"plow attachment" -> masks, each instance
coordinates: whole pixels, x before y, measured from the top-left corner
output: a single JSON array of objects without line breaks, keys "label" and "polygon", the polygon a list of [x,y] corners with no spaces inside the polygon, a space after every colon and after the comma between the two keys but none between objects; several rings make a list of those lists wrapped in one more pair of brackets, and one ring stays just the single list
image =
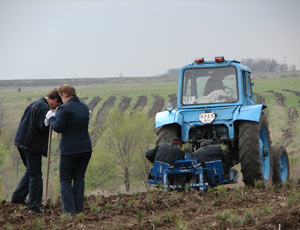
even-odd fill
[{"label": "plow attachment", "polygon": [[148,183],[156,185],[163,185],[165,190],[174,189],[185,189],[187,185],[189,188],[204,191],[211,187],[214,187],[221,184],[236,183],[238,180],[238,173],[235,169],[230,169],[228,174],[224,172],[221,160],[198,163],[197,160],[191,158],[187,158],[184,160],[179,160],[175,161],[172,165],[165,163],[157,161],[154,162],[154,165],[149,174]]}]

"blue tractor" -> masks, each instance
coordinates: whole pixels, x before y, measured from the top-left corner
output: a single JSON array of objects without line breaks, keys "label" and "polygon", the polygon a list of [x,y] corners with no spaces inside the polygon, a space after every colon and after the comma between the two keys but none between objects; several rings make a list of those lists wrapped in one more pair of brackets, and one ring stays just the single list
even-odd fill
[{"label": "blue tractor", "polygon": [[157,134],[157,144],[170,142],[173,137],[180,137],[184,143],[190,143],[193,150],[198,149],[203,141],[209,141],[226,147],[226,153],[232,165],[233,166],[241,162],[241,171],[243,176],[243,180],[246,185],[254,186],[255,181],[260,180],[267,183],[287,181],[289,178],[289,166],[287,153],[284,147],[279,147],[271,148],[270,135],[267,118],[264,112],[266,105],[255,103],[252,87],[253,86],[250,69],[246,66],[235,60],[225,60],[224,57],[216,57],[214,61],[205,61],[204,58],[195,59],[193,63],[183,67],[180,69],[177,105],[176,109],[170,102],[166,106],[166,111],[160,112],[156,114],[155,123]]}]

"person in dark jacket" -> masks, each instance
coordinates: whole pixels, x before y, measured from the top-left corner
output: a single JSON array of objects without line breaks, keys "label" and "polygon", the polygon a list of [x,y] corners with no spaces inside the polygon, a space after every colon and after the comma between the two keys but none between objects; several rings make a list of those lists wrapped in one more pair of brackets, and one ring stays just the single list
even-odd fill
[{"label": "person in dark jacket", "polygon": [[89,120],[89,110],[87,105],[81,102],[77,96],[74,88],[69,85],[62,85],[58,90],[64,104],[59,107],[55,115],[51,110],[47,113],[45,123],[49,120],[50,127],[56,132],[61,133],[60,150],[61,155],[59,173],[60,171],[61,200],[62,198],[62,211],[65,212],[75,214],[81,212],[83,209],[84,193],[84,179],[86,170],[91,157],[92,149],[91,141],[88,130]]},{"label": "person in dark jacket", "polygon": [[43,212],[40,208],[42,197],[42,193],[43,187],[41,166],[42,162],[42,156],[47,156],[49,128],[44,125],[44,118],[49,109],[54,109],[63,103],[58,93],[57,89],[53,89],[44,97],[31,103],[25,110],[18,127],[15,139],[15,144],[19,152],[26,169],[25,173],[13,194],[11,199],[11,203],[20,204],[24,203],[27,196],[29,193],[29,198],[27,203],[28,209],[37,212]]},{"label": "person in dark jacket", "polygon": [[218,160],[221,160],[222,162],[223,167],[224,171],[225,174],[229,174],[229,170],[232,166],[230,159],[225,152],[221,149],[220,145],[216,144],[205,144],[205,143],[201,145],[201,147],[196,150],[192,155],[193,158],[197,159],[198,162],[206,162]]},{"label": "person in dark jacket", "polygon": [[153,149],[150,150],[146,152],[146,157],[152,164],[154,161],[158,161],[166,163],[171,164],[175,161],[184,159],[185,154],[184,153],[181,149],[182,145],[182,142],[180,138],[172,138],[171,143],[159,144]]},{"label": "person in dark jacket", "polygon": [[226,87],[224,86],[223,81],[225,76],[220,75],[216,74],[212,76],[207,80],[204,90],[204,96],[206,96],[213,92],[213,91],[218,90],[222,90],[224,91]]}]

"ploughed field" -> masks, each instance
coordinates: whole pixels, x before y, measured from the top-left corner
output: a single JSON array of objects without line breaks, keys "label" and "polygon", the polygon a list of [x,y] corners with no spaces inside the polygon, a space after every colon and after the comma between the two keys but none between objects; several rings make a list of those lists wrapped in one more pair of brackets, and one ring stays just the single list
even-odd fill
[{"label": "ploughed field", "polygon": [[164,192],[160,190],[129,195],[123,194],[105,197],[101,196],[90,196],[86,198],[84,210],[81,214],[74,215],[62,214],[60,200],[53,201],[49,201],[44,214],[28,213],[24,205],[16,205],[2,200],[0,207],[0,229],[114,229],[262,229],[300,229],[300,188],[299,184],[288,183],[280,187],[276,185],[260,188],[259,183],[256,188],[250,188],[241,186],[231,187],[221,186],[215,189],[211,189],[207,192],[193,191],[180,192],[176,191]]},{"label": "ploughed field", "polygon": [[[164,110],[164,105],[170,101],[176,106],[177,100],[177,85],[176,78],[169,79],[157,78],[141,78],[99,79],[102,85],[93,84],[92,79],[87,79],[83,81],[68,80],[74,84],[78,91],[78,95],[89,107],[92,112],[90,124],[90,131],[93,141],[94,148],[101,138],[105,130],[104,124],[107,116],[110,111],[117,108],[124,112],[131,113],[135,111],[142,111],[148,114],[149,117],[154,118],[157,112]],[[294,147],[291,147],[299,129],[300,95],[300,77],[294,77],[296,78],[254,79],[254,96],[257,103],[263,103],[268,106],[267,111],[271,134],[272,143],[280,143],[288,147],[288,151],[294,151]],[[57,86],[36,86],[33,84],[50,84],[51,82],[41,80],[33,83],[20,81],[20,85],[16,94],[17,81],[13,82],[16,86],[2,86],[0,81],[1,96],[0,105],[2,127],[11,130],[11,136],[15,133],[19,120],[26,106],[32,101],[42,96],[49,88]],[[67,79],[59,83],[69,83]],[[3,83],[9,84],[4,80]]]}]

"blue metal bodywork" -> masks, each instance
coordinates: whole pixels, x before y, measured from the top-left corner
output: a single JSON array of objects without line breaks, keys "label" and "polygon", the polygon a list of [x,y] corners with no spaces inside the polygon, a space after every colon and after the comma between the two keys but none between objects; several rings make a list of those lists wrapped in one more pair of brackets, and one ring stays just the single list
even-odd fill
[{"label": "blue metal bodywork", "polygon": [[192,127],[205,125],[199,121],[199,114],[206,112],[214,112],[216,115],[216,119],[210,124],[217,125],[221,124],[226,125],[230,139],[234,139],[234,124],[236,121],[243,120],[259,122],[262,109],[264,105],[258,105],[251,105],[243,106],[239,105],[225,106],[217,106],[208,108],[188,109],[177,109],[170,112],[166,111],[160,112],[156,114],[155,125],[156,123],[156,128],[160,127],[164,125],[177,124],[181,127],[181,136],[183,141],[187,142],[189,138],[188,135],[189,131]]}]

